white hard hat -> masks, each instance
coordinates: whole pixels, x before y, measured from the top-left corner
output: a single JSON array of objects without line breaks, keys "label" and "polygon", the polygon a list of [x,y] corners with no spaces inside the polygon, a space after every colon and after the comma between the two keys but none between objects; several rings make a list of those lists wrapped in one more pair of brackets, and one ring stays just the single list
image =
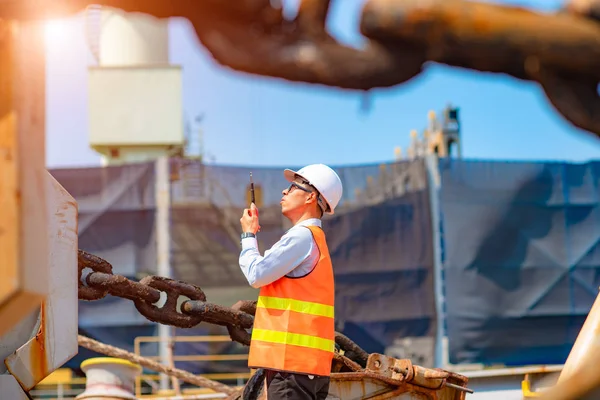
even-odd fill
[{"label": "white hard hat", "polygon": [[343,190],[342,183],[339,177],[335,171],[329,167],[323,164],[314,164],[303,167],[299,171],[295,171],[288,169],[284,169],[284,177],[291,182],[297,177],[304,179],[309,184],[316,188],[325,204],[320,203],[324,212],[328,214],[334,214],[334,211],[342,196]]}]

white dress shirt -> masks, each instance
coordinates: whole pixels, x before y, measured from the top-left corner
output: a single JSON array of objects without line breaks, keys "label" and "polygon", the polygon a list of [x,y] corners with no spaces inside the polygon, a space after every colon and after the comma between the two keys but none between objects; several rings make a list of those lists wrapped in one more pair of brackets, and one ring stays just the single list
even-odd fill
[{"label": "white dress shirt", "polygon": [[321,220],[317,218],[312,218],[300,222],[291,228],[262,256],[259,252],[256,238],[242,238],[242,249],[239,259],[240,267],[250,285],[254,288],[259,288],[271,283],[284,276],[299,277],[308,274],[316,265],[320,256],[318,247],[312,236],[312,232],[306,227],[312,225],[321,227]]}]

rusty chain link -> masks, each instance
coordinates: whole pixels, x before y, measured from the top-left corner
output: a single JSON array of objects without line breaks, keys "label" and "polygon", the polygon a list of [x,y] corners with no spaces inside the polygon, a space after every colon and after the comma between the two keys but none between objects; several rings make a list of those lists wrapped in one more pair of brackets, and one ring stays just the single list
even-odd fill
[{"label": "rusty chain link", "polygon": [[333,0],[300,0],[296,17],[288,18],[278,3],[266,0],[227,1],[223,0],[172,1],[152,0],[74,0],[59,3],[28,0],[6,0],[0,12],[0,19],[26,19],[79,12],[90,4],[116,7],[128,12],[143,12],[159,18],[182,17],[190,21],[200,43],[218,64],[240,72],[286,80],[363,91],[400,85],[410,81],[421,74],[433,63],[469,70],[510,76],[518,80],[538,83],[555,110],[573,125],[600,136],[600,95],[597,90],[600,79],[600,0],[565,0],[563,7],[555,12],[539,12],[518,6],[497,4],[481,0],[365,0],[359,19],[359,30],[364,42],[360,47],[348,47],[331,35],[326,26]]},{"label": "rusty chain link", "polygon": [[[183,328],[191,328],[203,322],[226,327],[232,340],[249,347],[251,336],[249,332],[253,325],[256,308],[256,301],[241,300],[230,308],[207,302],[206,296],[200,287],[185,282],[158,276],[148,276],[137,282],[120,275],[113,274],[111,264],[98,256],[79,250],[78,255],[79,299],[89,301],[100,300],[109,294],[113,296],[131,300],[140,314],[149,320],[158,323]],[[336,344],[345,352],[345,356],[361,367],[365,367],[368,354],[349,338],[336,332]],[[355,368],[352,363],[347,365],[351,368]],[[182,297],[188,298],[180,303]]]}]

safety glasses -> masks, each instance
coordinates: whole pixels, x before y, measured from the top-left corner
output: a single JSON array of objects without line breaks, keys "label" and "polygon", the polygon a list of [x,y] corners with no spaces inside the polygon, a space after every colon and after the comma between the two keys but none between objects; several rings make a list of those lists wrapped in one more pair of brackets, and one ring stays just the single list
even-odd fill
[{"label": "safety glasses", "polygon": [[297,188],[298,189],[308,193],[312,193],[312,190],[307,189],[294,182],[293,181],[287,189],[287,192],[288,194],[292,192],[293,190]]}]

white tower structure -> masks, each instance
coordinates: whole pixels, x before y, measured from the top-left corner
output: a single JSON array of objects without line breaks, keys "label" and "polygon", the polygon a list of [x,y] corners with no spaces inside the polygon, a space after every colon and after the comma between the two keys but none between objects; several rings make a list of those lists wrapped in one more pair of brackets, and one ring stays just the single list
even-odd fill
[{"label": "white tower structure", "polygon": [[[156,161],[156,222],[157,274],[164,277],[171,277],[170,252],[170,230],[169,226],[170,202],[169,156],[183,154],[185,142],[182,99],[182,84],[181,67],[169,64],[169,48],[168,19],[160,20],[146,14],[125,12],[107,7],[93,7],[86,11],[86,30],[90,49],[98,64],[89,69],[89,133],[90,146],[102,155],[104,166],[136,162]],[[169,343],[170,327],[158,323],[158,334],[162,340],[159,344],[159,354],[163,363],[169,364],[172,359]],[[160,382],[161,390],[168,387],[168,377],[161,373]],[[174,379],[173,386],[177,389],[178,383]]]},{"label": "white tower structure", "polygon": [[89,68],[89,134],[90,146],[102,155],[104,165],[113,165],[130,162],[153,160],[161,156],[181,154],[184,146],[181,67],[169,64],[169,48],[168,19],[160,20],[146,14],[128,13],[112,8],[102,7],[88,9],[86,27],[90,49],[99,64]]},{"label": "white tower structure", "polygon": [[[407,153],[409,159],[421,158],[427,155],[432,154],[442,158],[453,157],[452,151],[455,147],[455,152],[454,156],[458,158],[462,158],[461,130],[461,126],[459,116],[459,109],[450,105],[443,110],[443,120],[437,119],[435,111],[429,111],[428,116],[428,124],[420,138],[416,130],[411,130],[410,135],[410,142]],[[402,160],[401,152],[396,151],[395,157],[396,161]]]}]

